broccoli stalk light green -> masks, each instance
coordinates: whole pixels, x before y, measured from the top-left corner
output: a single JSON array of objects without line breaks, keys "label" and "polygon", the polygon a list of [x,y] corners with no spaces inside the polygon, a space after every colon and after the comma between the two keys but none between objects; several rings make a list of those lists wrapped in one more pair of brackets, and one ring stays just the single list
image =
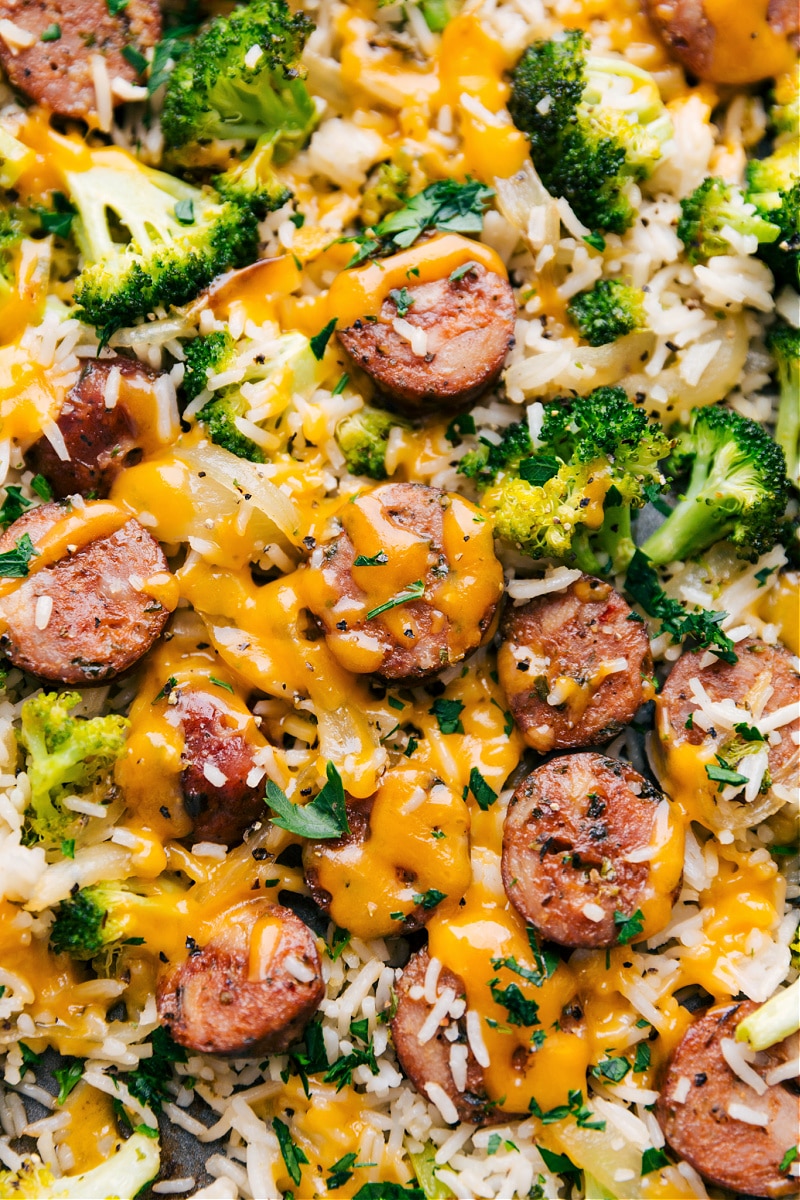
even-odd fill
[{"label": "broccoli stalk light green", "polygon": [[646,503],[646,489],[663,487],[664,480],[657,463],[667,455],[671,445],[659,425],[649,423],[646,414],[630,402],[622,388],[603,387],[584,397],[558,399],[547,404],[535,451],[526,423],[507,427],[498,446],[485,443],[462,458],[459,469],[485,489],[480,503],[493,515],[497,534],[534,558],[553,557],[574,562],[593,574],[624,569],[635,551],[630,529],[630,510]]},{"label": "broccoli stalk light green", "polygon": [[[168,174],[145,167],[122,150],[96,151],[94,164],[85,171],[65,172],[65,182],[78,214],[72,226],[86,264],[75,282],[74,296],[80,317],[104,331],[104,336],[161,306],[179,305],[188,302],[217,275],[230,268],[246,264],[257,257],[257,228],[255,212],[236,203],[223,200],[214,190],[195,188]],[[128,235],[128,241],[116,241],[108,215],[112,212]]]},{"label": "broccoli stalk light green", "polygon": [[674,132],[655,80],[645,71],[621,60],[591,55],[590,41],[582,31],[569,31],[562,39],[538,42],[528,47],[513,72],[509,109],[516,126],[529,136],[532,160],[546,188],[554,195],[566,198],[581,221],[591,228],[623,233],[633,222],[636,212],[635,183],[651,176]]},{"label": "broccoli stalk light green", "polygon": [[617,279],[601,279],[589,290],[577,294],[568,306],[568,315],[584,340],[594,347],[609,344],[643,326],[645,322],[642,291]]},{"label": "broccoli stalk light green", "polygon": [[800,491],[800,331],[792,328],[782,321],[770,329],[767,338],[767,345],[775,359],[780,390],[779,408],[775,432],[775,439],[784,452],[787,468],[787,475],[791,483]]},{"label": "broccoli stalk light green", "polygon": [[393,428],[411,429],[409,423],[386,411],[367,406],[344,418],[337,426],[335,434],[336,440],[345,458],[348,471],[355,475],[362,475],[379,481],[388,477],[385,462],[389,438]]},{"label": "broccoli stalk light green", "polygon": [[35,1156],[28,1157],[17,1171],[0,1171],[0,1200],[132,1200],[158,1173],[160,1165],[160,1153],[158,1139],[135,1132],[127,1141],[117,1143],[114,1150],[103,1163],[83,1173],[55,1178],[50,1168]]},{"label": "broccoli stalk light green", "polygon": [[219,16],[210,22],[175,66],[168,81],[161,124],[167,146],[173,150],[219,139],[238,139],[253,143],[261,139],[271,144],[276,162],[285,161],[304,144],[316,122],[316,108],[306,86],[300,56],[313,26],[303,13],[292,14],[283,0],[253,0],[225,16]]},{"label": "broccoli stalk light green", "polygon": [[686,247],[688,261],[693,264],[702,263],[715,256],[729,254],[735,251],[726,235],[726,228],[742,236],[755,236],[759,244],[775,242],[780,235],[779,227],[759,214],[752,202],[748,202],[738,188],[716,177],[705,179],[691,195],[681,200],[681,215],[677,229],[678,235]]},{"label": "broccoli stalk light green", "polygon": [[65,953],[78,960],[92,960],[103,952],[123,945],[138,929],[157,922],[163,911],[159,906],[164,892],[148,893],[146,884],[140,885],[143,890],[135,891],[129,880],[127,883],[102,882],[82,889],[60,902],[56,910],[55,919],[50,932],[50,947],[56,953]]},{"label": "broccoli stalk light green", "polygon": [[76,815],[61,806],[61,799],[76,792],[91,794],[93,799],[103,799],[109,788],[113,765],[123,750],[129,727],[128,719],[114,714],[89,719],[72,717],[69,712],[82,700],[78,692],[56,693],[41,692],[24,701],[20,714],[21,722],[18,737],[27,759],[27,772],[31,788],[31,797],[28,817],[30,829],[38,839],[57,843]]},{"label": "broccoli stalk light green", "polygon": [[728,539],[738,547],[742,556],[754,558],[769,550],[776,541],[788,494],[784,453],[762,426],[730,409],[719,407],[705,407],[692,410],[689,429],[678,438],[677,458],[691,464],[691,473],[685,495],[662,524],[642,546],[642,551],[653,563],[660,564],[692,558],[717,541]]},{"label": "broccoli stalk light green", "polygon": [[747,1041],[754,1051],[764,1050],[800,1031],[800,978],[788,987],[778,992],[769,1000],[738,1024],[735,1034],[735,1041]]}]

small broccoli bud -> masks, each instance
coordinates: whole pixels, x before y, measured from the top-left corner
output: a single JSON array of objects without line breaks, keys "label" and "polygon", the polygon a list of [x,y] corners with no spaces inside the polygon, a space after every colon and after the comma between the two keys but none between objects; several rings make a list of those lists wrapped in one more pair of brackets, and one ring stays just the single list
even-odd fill
[{"label": "small broccoli bud", "polygon": [[506,427],[499,443],[482,438],[480,444],[475,450],[469,451],[460,459],[458,473],[470,478],[474,478],[484,485],[494,481],[501,470],[517,468],[521,459],[531,454],[532,450],[529,427],[524,421]]},{"label": "small broccoli bud", "polygon": [[685,495],[665,521],[642,546],[643,553],[656,565],[691,558],[718,541],[729,538],[738,548],[741,555],[753,560],[770,549],[777,539],[788,494],[784,453],[762,426],[730,409],[719,407],[693,409],[688,430],[678,438],[678,451],[684,461],[691,462],[691,475]]},{"label": "small broccoli bud", "polygon": [[75,818],[75,814],[61,807],[61,800],[68,794],[82,793],[96,800],[104,800],[111,786],[111,770],[124,748],[130,721],[121,716],[110,715],[88,719],[71,717],[70,712],[81,700],[79,692],[49,693],[41,692],[25,700],[21,708],[21,724],[18,737],[27,757],[27,772],[31,787],[30,809],[27,814],[29,827],[35,838],[54,844],[61,840],[67,827]]},{"label": "small broccoli bud", "polygon": [[780,389],[779,409],[775,432],[775,438],[785,455],[787,467],[787,477],[800,490],[800,331],[781,321],[770,329],[767,338],[767,345],[776,362],[776,368]]},{"label": "small broccoli bud", "polygon": [[236,423],[237,418],[243,418],[250,406],[237,388],[225,388],[221,395],[217,395],[206,403],[197,415],[198,419],[205,427],[211,441],[240,458],[259,463],[265,462],[264,452],[256,443],[239,429]]},{"label": "small broccoli bud", "polygon": [[270,140],[277,163],[287,160],[307,139],[317,120],[316,108],[304,82],[305,71],[299,59],[313,26],[303,13],[292,14],[283,0],[253,0],[225,16],[217,16],[201,33],[173,69],[167,85],[161,122],[167,146],[173,149],[215,139]]},{"label": "small broccoli bud", "polygon": [[[557,40],[537,42],[527,48],[513,72],[509,109],[516,125],[530,137],[531,156],[545,186],[552,194],[566,198],[579,218],[590,227],[623,234],[636,217],[632,183],[649,178],[662,156],[674,130],[654,79],[647,72],[620,60],[591,55],[588,37],[576,29]],[[622,91],[625,95],[624,107],[617,102]]]},{"label": "small broccoli bud", "polygon": [[410,181],[409,172],[399,165],[391,163],[381,163],[370,178],[362,194],[360,214],[363,224],[368,227],[378,225],[388,214],[404,207],[408,198],[407,193]]},{"label": "small broccoli bud", "polygon": [[748,162],[746,174],[746,197],[761,213],[766,214],[780,207],[781,201],[780,193],[788,191],[800,176],[800,148],[796,140],[785,144],[764,159],[753,159]]},{"label": "small broccoli bud", "polygon": [[702,263],[715,256],[735,252],[727,233],[727,229],[740,236],[754,237],[758,243],[774,242],[779,236],[778,226],[759,215],[752,203],[747,202],[739,189],[716,177],[706,178],[690,196],[681,200],[682,214],[677,227],[678,236],[685,245],[689,262],[693,264]]},{"label": "small broccoli bud", "polygon": [[363,475],[376,480],[386,479],[387,473],[385,460],[390,434],[394,428],[410,429],[410,423],[386,411],[367,406],[344,418],[337,427],[335,436],[340,449],[344,455],[348,471],[355,475]]},{"label": "small broccoli bud", "polygon": [[578,329],[582,338],[595,347],[611,343],[643,326],[645,322],[642,291],[619,280],[600,279],[591,290],[577,294],[568,306],[569,317]]},{"label": "small broccoli bud", "polygon": [[289,189],[277,178],[272,167],[275,145],[271,135],[259,140],[250,156],[223,174],[214,178],[213,185],[224,199],[233,202],[245,211],[249,209],[259,220],[263,220],[267,214],[280,208],[292,197]]},{"label": "small broccoli bud", "polygon": [[773,274],[778,285],[789,284],[796,290],[800,289],[800,180],[787,189],[778,193],[779,205],[769,211],[770,220],[779,228],[778,238],[772,244],[762,245],[759,249],[759,256],[766,262]]},{"label": "small broccoli bud", "polygon": [[185,368],[182,386],[186,400],[191,401],[206,388],[208,374],[219,372],[232,357],[233,339],[229,332],[226,330],[214,332],[204,337],[197,337],[183,344],[185,359]]}]

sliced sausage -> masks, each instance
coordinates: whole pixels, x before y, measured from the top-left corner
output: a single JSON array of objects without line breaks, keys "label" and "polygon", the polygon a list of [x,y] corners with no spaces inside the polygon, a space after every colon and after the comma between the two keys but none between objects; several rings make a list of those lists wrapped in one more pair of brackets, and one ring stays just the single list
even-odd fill
[{"label": "sliced sausage", "polygon": [[[505,818],[502,857],[502,876],[507,895],[518,912],[548,939],[568,947],[605,947],[618,943],[623,921],[644,909],[645,919],[634,924],[636,939],[650,936],[666,925],[679,881],[683,855],[677,854],[675,869],[656,879],[651,860],[636,853],[668,844],[678,827],[671,820],[666,799],[645,779],[624,762],[591,752],[558,757],[537,768],[519,785],[512,798]],[[667,904],[659,904],[657,913],[651,913],[648,901],[666,890]]]},{"label": "sliced sausage", "polygon": [[[438,999],[449,987],[462,1014],[458,1019],[445,1015],[432,1036],[421,1042],[420,1035],[433,1007],[423,994],[426,975],[431,961],[427,949],[422,949],[411,956],[396,986],[397,1010],[391,1024],[392,1037],[402,1070],[421,1094],[429,1097],[428,1085],[438,1085],[453,1103],[461,1121],[479,1125],[510,1119],[507,1113],[499,1113],[491,1106],[485,1090],[483,1072],[469,1047],[464,1016],[465,990],[463,980],[445,966],[440,970],[436,990]],[[453,1045],[459,1048],[455,1053],[463,1055],[462,1047],[466,1048],[466,1082],[463,1091],[457,1087],[450,1064]],[[455,1028],[459,1032],[453,1041],[447,1035]]]},{"label": "sliced sausage", "polygon": [[[382,303],[377,321],[360,320],[337,333],[340,342],[356,364],[372,378],[380,390],[401,410],[412,415],[432,411],[457,411],[476,398],[498,378],[507,353],[513,343],[516,303],[508,280],[476,263],[460,279],[450,277],[403,288],[398,312],[398,298],[391,295]],[[401,313],[404,321],[419,331],[424,346],[415,347],[394,325]]]},{"label": "sliced sausage", "polygon": [[[21,46],[0,36],[0,61],[12,84],[34,100],[61,115],[88,119],[97,117],[98,105],[93,76],[93,58],[98,55],[104,63],[110,85],[116,78],[133,85],[138,74],[122,53],[128,45],[143,52],[157,43],[161,35],[161,20],[158,0],[129,0],[112,14],[106,0],[0,0],[0,20],[8,20],[35,40],[31,46]],[[58,26],[60,36],[43,41],[42,35]],[[112,91],[112,104],[120,103],[122,97]]]},{"label": "sliced sausage", "polygon": [[193,823],[191,840],[216,842],[230,846],[240,843],[246,829],[256,820],[265,815],[263,773],[256,761],[257,749],[265,743],[255,729],[252,715],[231,697],[224,698],[196,688],[179,688],[172,693],[166,715],[170,722],[179,725],[184,738],[181,784],[184,806]]},{"label": "sliced sausage", "polygon": [[[715,754],[739,770],[732,747],[742,748],[741,736],[721,714],[703,713],[703,693],[713,703],[732,699],[741,711],[752,713],[753,724],[796,702],[800,680],[792,655],[781,645],[769,645],[755,638],[749,638],[736,643],[737,662],[730,664],[717,660],[701,669],[702,651],[683,653],[672,669],[657,700],[656,725],[661,745],[669,762],[670,754],[685,744],[708,747],[708,761],[713,764]],[[743,823],[753,825],[781,806],[780,797],[773,797],[771,790],[747,804],[725,801],[719,794],[717,783],[711,781],[705,794],[698,790],[696,799],[702,802],[703,818],[712,828]],[[768,781],[794,788],[800,763],[800,716],[795,715],[770,733],[771,744],[751,740],[748,747],[768,749]],[[734,718],[734,724],[748,723]]]},{"label": "sliced sausage", "polygon": [[498,672],[512,713],[528,744],[541,753],[601,743],[617,735],[631,720],[646,696],[644,681],[653,673],[649,642],[644,624],[633,616],[628,604],[608,583],[584,574],[564,591],[543,595],[518,608],[507,608],[501,630],[502,644],[498,654]]},{"label": "sliced sausage", "polygon": [[503,586],[502,570],[495,556],[491,529],[478,510],[465,499],[422,484],[387,484],[364,493],[343,508],[340,519],[343,530],[332,541],[314,549],[304,583],[308,607],[323,627],[329,649],[344,667],[356,673],[373,673],[386,681],[416,681],[431,677],[463,659],[490,638]]},{"label": "sliced sausage", "polygon": [[[761,1096],[732,1070],[723,1054],[723,1042],[734,1037],[737,1024],[760,1006],[750,1001],[713,1008],[691,1025],[670,1060],[655,1112],[669,1146],[712,1183],[752,1197],[780,1197],[797,1193],[798,1180],[779,1168],[786,1151],[797,1144],[800,1107],[797,1096],[780,1083],[768,1086]],[[752,1068],[762,1079],[768,1070],[797,1056],[797,1037],[756,1056]],[[742,1111],[767,1120],[763,1125],[742,1119]]]},{"label": "sliced sausage", "polygon": [[260,900],[248,902],[223,916],[212,939],[200,949],[193,950],[187,960],[166,970],[159,980],[157,990],[158,1014],[174,1040],[191,1051],[233,1056],[283,1052],[300,1035],[323,999],[325,990],[317,946],[309,928],[288,908]]},{"label": "sliced sausage", "polygon": [[[735,13],[724,13],[726,19],[715,24],[708,12],[704,0],[643,0],[644,9],[668,47],[688,71],[699,78],[721,83],[741,84],[755,82],[789,69],[793,42],[795,46],[798,29],[798,8],[795,0],[751,0]],[[765,44],[765,35],[771,42],[770,33],[787,41],[784,56],[780,46]],[[714,14],[722,16],[724,11],[715,5]],[[741,53],[746,39],[747,53]]]},{"label": "sliced sausage", "polygon": [[[134,519],[130,519],[114,532],[81,545],[77,533],[74,551],[30,574],[0,598],[0,649],[16,666],[53,682],[81,685],[109,679],[133,665],[149,649],[164,629],[169,613],[158,594],[168,595],[170,583],[175,585],[159,543]],[[27,511],[0,536],[0,553],[11,551],[25,534],[38,551],[46,534],[70,513],[90,512],[91,504],[81,510],[53,502]]]},{"label": "sliced sausage", "polygon": [[[67,395],[56,423],[62,435],[69,457],[66,461],[58,455],[48,439],[43,436],[26,451],[25,460],[27,466],[47,479],[56,497],[63,498],[76,493],[98,498],[107,497],[114,481],[123,469],[138,462],[142,456],[141,438],[137,437],[137,425],[125,400],[138,389],[152,389],[159,374],[133,360],[118,358],[92,362]],[[106,408],[106,396],[113,398],[112,392],[117,392],[119,397],[111,408]]]}]

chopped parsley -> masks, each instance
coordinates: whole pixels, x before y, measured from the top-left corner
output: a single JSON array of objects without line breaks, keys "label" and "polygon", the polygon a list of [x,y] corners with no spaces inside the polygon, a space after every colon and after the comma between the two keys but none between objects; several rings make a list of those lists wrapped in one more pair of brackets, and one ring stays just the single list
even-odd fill
[{"label": "chopped parsley", "polygon": [[427,911],[435,907],[442,901],[447,898],[447,894],[435,888],[431,888],[422,893],[414,893],[412,898],[415,905],[421,907]]},{"label": "chopped parsley", "polygon": [[84,1059],[75,1059],[62,1067],[54,1070],[53,1074],[59,1085],[59,1091],[56,1103],[62,1106],[80,1080],[84,1072]]},{"label": "chopped parsley", "polygon": [[295,1185],[299,1185],[301,1181],[301,1164],[307,1164],[309,1160],[302,1149],[293,1142],[287,1125],[277,1117],[273,1119],[272,1126],[277,1138],[281,1152],[287,1171]]},{"label": "chopped parsley", "polygon": [[274,781],[268,779],[266,791],[266,802],[279,816],[271,818],[274,825],[295,834],[314,839],[336,839],[350,832],[341,777],[333,763],[327,762],[327,782],[315,798],[305,806],[294,804]]},{"label": "chopped parsley", "polygon": [[634,940],[642,931],[644,924],[644,916],[641,910],[637,909],[634,913],[629,916],[616,909],[614,915],[614,921],[618,931],[617,940],[618,944],[625,944]]},{"label": "chopped parsley", "polygon": [[641,1174],[644,1176],[669,1165],[669,1160],[666,1154],[661,1149],[653,1148],[649,1148],[642,1153]]},{"label": "chopped parsley", "polygon": [[621,1082],[630,1069],[630,1064],[625,1057],[617,1056],[605,1059],[592,1067],[592,1074],[597,1078],[602,1079],[606,1079],[613,1083]]},{"label": "chopped parsley", "polygon": [[440,732],[444,734],[464,733],[464,728],[460,716],[465,706],[461,701],[440,697],[435,699],[429,711],[430,714],[436,717]]},{"label": "chopped parsley", "polygon": [[633,1068],[633,1073],[641,1073],[649,1069],[651,1061],[651,1048],[648,1042],[644,1041],[637,1044]]},{"label": "chopped parsley", "polygon": [[319,361],[323,358],[326,348],[337,324],[338,318],[334,317],[315,335],[310,340],[310,348],[315,358]]},{"label": "chopped parsley", "polygon": [[233,694],[234,690],[233,686],[227,682],[223,681],[212,675],[209,675],[209,680],[212,684]]},{"label": "chopped parsley", "polygon": [[374,556],[358,555],[355,559],[353,565],[357,567],[379,566],[386,565],[389,561],[388,557],[384,551],[380,550]]},{"label": "chopped parsley", "polygon": [[31,486],[40,498],[46,501],[52,500],[53,492],[49,483],[43,475],[37,473],[31,481]]},{"label": "chopped parsley", "polygon": [[526,998],[516,983],[511,983],[504,989],[497,987],[499,979],[495,978],[488,983],[494,1001],[507,1010],[509,1025],[524,1026],[531,1026],[538,1023],[538,1005],[535,1001]]},{"label": "chopped parsley", "polygon": [[389,297],[394,303],[399,317],[404,318],[414,304],[414,298],[405,286],[403,288],[390,290]]},{"label": "chopped parsley", "polygon": [[176,202],[174,209],[175,216],[178,222],[183,225],[192,225],[195,221],[194,207],[192,199],[184,199]]},{"label": "chopped parsley", "polygon": [[481,810],[486,811],[496,802],[498,795],[490,786],[482,776],[477,768],[473,767],[470,773],[468,787],[468,791],[471,791]]},{"label": "chopped parsley", "polygon": [[40,36],[40,41],[47,43],[60,40],[62,35],[61,26],[57,23],[53,23],[46,28],[45,28]]},{"label": "chopped parsley", "polygon": [[31,501],[22,495],[21,487],[9,484],[6,488],[6,495],[0,510],[0,524],[5,529],[19,518],[31,505]]},{"label": "chopped parsley", "polygon": [[681,602],[666,595],[661,586],[656,572],[645,555],[637,549],[628,568],[625,585],[625,589],[631,599],[639,604],[651,616],[661,621],[660,633],[667,632],[676,643],[690,636],[700,647],[710,649],[721,660],[728,663],[734,663],[738,661],[733,642],[719,627],[728,614],[719,612],[702,610],[695,613],[689,613]]},{"label": "chopped parsley", "polygon": [[748,777],[723,765],[707,765],[705,768],[706,773],[709,780],[716,782],[720,785],[717,790],[721,791],[725,785],[742,786],[748,783]]},{"label": "chopped parsley", "polygon": [[35,548],[28,533],[24,533],[16,541],[14,549],[0,553],[0,576],[6,578],[26,578],[29,573],[29,563],[32,558],[39,555]]},{"label": "chopped parsley", "polygon": [[174,676],[170,676],[166,681],[151,703],[154,704],[163,699],[168,697],[177,685],[177,678]]},{"label": "chopped parsley", "polygon": [[456,268],[449,274],[449,282],[459,282],[468,274],[476,269],[480,265],[474,260],[470,260],[461,266]]},{"label": "chopped parsley", "polygon": [[425,591],[425,584],[422,579],[410,584],[407,588],[374,609],[368,611],[365,618],[369,620],[383,613],[408,602],[421,598]]}]

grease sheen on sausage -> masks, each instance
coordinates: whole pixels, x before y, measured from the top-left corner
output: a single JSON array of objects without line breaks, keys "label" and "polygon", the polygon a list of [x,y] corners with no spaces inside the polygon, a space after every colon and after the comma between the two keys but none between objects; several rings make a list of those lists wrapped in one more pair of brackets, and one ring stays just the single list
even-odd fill
[{"label": "grease sheen on sausage", "polygon": [[[655,1113],[670,1147],[709,1181],[734,1192],[759,1197],[781,1197],[797,1193],[798,1180],[779,1168],[787,1149],[797,1144],[800,1104],[797,1096],[780,1083],[768,1086],[762,1095],[735,1074],[723,1055],[722,1045],[725,1039],[734,1039],[737,1024],[760,1006],[750,1001],[713,1008],[691,1025],[669,1061]],[[768,1069],[797,1056],[797,1035],[757,1056],[751,1068],[763,1077]],[[766,1118],[766,1125],[754,1124],[737,1117],[737,1104],[757,1118]]]},{"label": "grease sheen on sausage", "polygon": [[[82,544],[77,532],[75,545],[66,555],[21,579],[0,600],[0,648],[15,665],[49,681],[71,684],[87,684],[109,679],[130,667],[148,651],[163,630],[170,613],[158,597],[175,584],[160,546],[135,519],[124,520],[124,513],[117,531]],[[79,521],[93,510],[90,504],[81,509],[54,502],[27,511],[0,536],[0,553],[11,551],[25,534],[30,538],[35,550],[41,550],[45,536],[70,513]]]},{"label": "grease sheen on sausage", "polygon": [[[340,342],[356,364],[367,373],[396,407],[411,415],[440,411],[456,411],[475,399],[497,379],[513,340],[516,303],[507,279],[475,262],[463,275],[417,284],[411,280],[404,288],[399,310],[397,297],[391,295],[384,300],[376,320],[360,320],[337,333]],[[409,330],[398,331],[394,323],[400,318],[417,331],[425,347],[416,352],[408,338]]]},{"label": "grease sheen on sausage", "polygon": [[502,570],[495,556],[491,528],[477,508],[459,496],[425,485],[405,483],[382,485],[346,504],[340,512],[341,534],[313,551],[304,584],[308,607],[322,625],[330,651],[345,668],[356,673],[372,673],[387,681],[416,681],[429,678],[466,657],[491,637],[494,618],[503,588]]},{"label": "grease sheen on sausage", "polygon": [[[103,61],[109,80],[120,79],[129,85],[137,82],[137,73],[122,53],[128,45],[143,52],[157,43],[161,35],[161,18],[158,0],[129,0],[112,15],[106,0],[0,0],[0,18],[10,21],[35,39],[31,47],[12,47],[0,37],[0,63],[13,84],[37,102],[63,116],[89,119],[97,117],[97,101],[93,73],[93,56],[99,56]],[[60,38],[43,42],[41,35],[53,25],[59,25]],[[112,104],[122,99],[112,93]]]},{"label": "grease sheen on sausage", "polygon": [[528,744],[541,753],[595,744],[610,740],[630,722],[647,695],[644,682],[653,671],[647,632],[643,622],[634,619],[630,608],[609,583],[584,575],[563,591],[540,596],[519,607],[508,607],[501,626],[502,644],[498,653],[498,673],[512,713]]},{"label": "grease sheen on sausage", "polygon": [[711,5],[705,0],[642,0],[643,7],[670,50],[694,76],[717,83],[738,84],[753,83],[791,69],[794,52],[797,48],[798,10],[796,0],[748,0],[744,4],[721,6],[717,3]]},{"label": "grease sheen on sausage", "polygon": [[229,1056],[282,1052],[298,1038],[318,1007],[325,991],[318,952],[312,932],[290,909],[261,900],[252,900],[223,915],[211,940],[182,963],[169,967],[160,977],[156,993],[159,1016],[176,1042],[193,1051]]},{"label": "grease sheen on sausage", "polygon": [[548,939],[569,947],[605,947],[617,944],[624,921],[635,918],[628,941],[649,937],[667,924],[683,867],[683,827],[672,818],[666,799],[627,763],[594,753],[579,753],[557,757],[533,771],[516,789],[505,817],[502,859],[504,889],[515,908]]},{"label": "grease sheen on sausage", "polygon": [[[137,424],[128,406],[129,401],[139,389],[152,389],[159,373],[133,360],[120,357],[93,361],[68,393],[56,423],[63,437],[69,458],[65,460],[58,455],[48,439],[42,436],[25,453],[26,466],[47,478],[55,497],[62,498],[78,493],[99,498],[108,496],[114,481],[123,469],[138,462],[142,456],[142,440],[137,435]],[[113,407],[106,408],[106,396],[112,371],[117,373],[119,398]]]}]

